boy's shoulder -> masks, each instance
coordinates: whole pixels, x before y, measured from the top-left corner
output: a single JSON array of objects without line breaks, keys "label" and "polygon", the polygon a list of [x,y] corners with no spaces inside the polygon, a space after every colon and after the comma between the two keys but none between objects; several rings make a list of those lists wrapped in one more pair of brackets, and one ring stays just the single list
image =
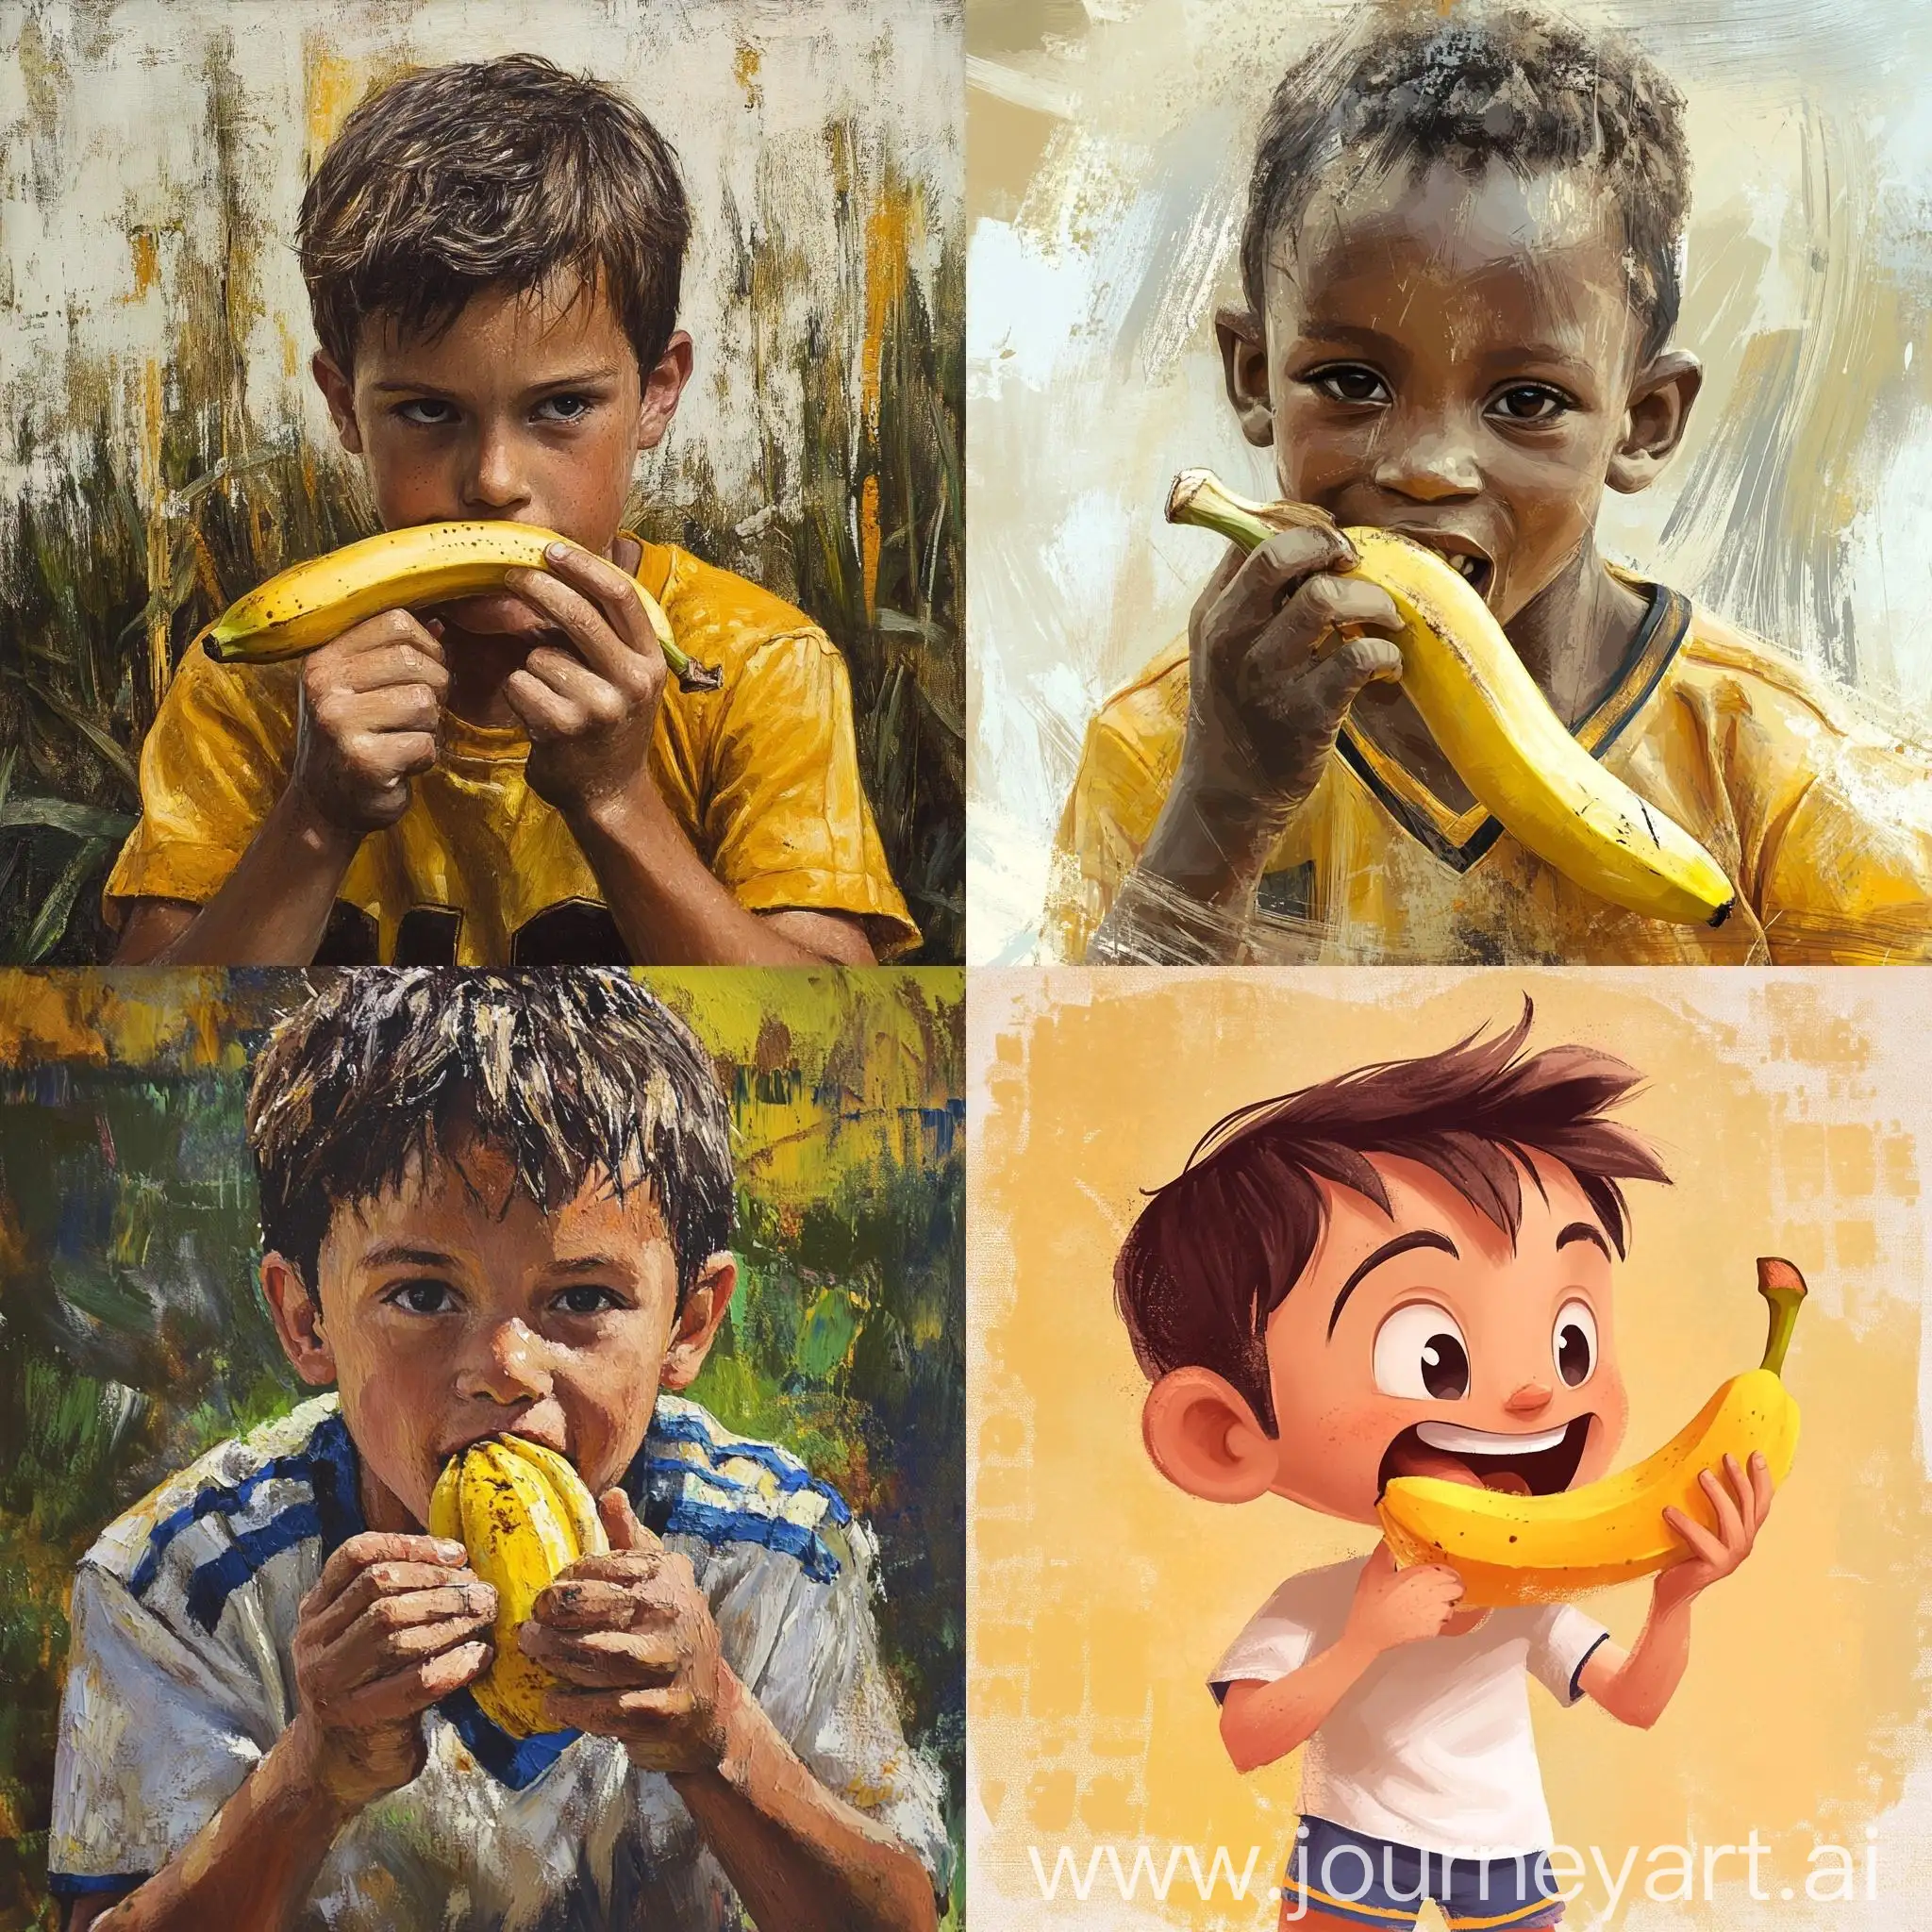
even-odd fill
[{"label": "boy's shoulder", "polygon": [[1847,738],[1863,735],[1868,727],[1840,694],[1786,651],[1730,623],[1701,605],[1692,604],[1687,633],[1669,672],[1670,680],[1678,686],[1695,686],[1719,695],[1733,709],[1741,701],[1756,717],[1790,719],[1795,724]]},{"label": "boy's shoulder", "polygon": [[802,643],[834,654],[837,649],[819,624],[795,606],[758,584],[675,545],[652,543],[637,538],[642,551],[635,574],[639,581],[660,604],[681,646],[702,662],[719,665],[729,689],[735,673],[768,647],[780,642]]}]

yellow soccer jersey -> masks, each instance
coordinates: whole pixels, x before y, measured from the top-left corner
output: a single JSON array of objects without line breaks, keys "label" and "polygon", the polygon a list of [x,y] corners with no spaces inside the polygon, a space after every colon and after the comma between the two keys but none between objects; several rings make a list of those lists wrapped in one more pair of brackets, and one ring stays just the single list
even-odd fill
[{"label": "yellow soccer jersey", "polygon": [[[636,576],[662,604],[679,643],[700,661],[723,668],[721,691],[688,694],[668,681],[650,748],[651,775],[713,874],[750,910],[805,908],[858,915],[882,958],[908,951],[920,938],[891,875],[859,779],[847,668],[834,644],[798,610],[756,585],[674,547],[643,544]],[[479,726],[445,712],[443,749],[436,767],[410,779],[409,806],[393,826],[366,835],[343,880],[316,963],[580,964],[623,962],[627,956],[594,875],[560,814],[525,784],[529,740],[520,729]],[[298,666],[222,666],[195,648],[183,659],[141,753],[142,814],[105,886],[105,917],[118,928],[127,900],[150,896],[205,904],[237,863],[286,784],[295,746]]]},{"label": "yellow soccer jersey", "polygon": [[[1787,658],[1693,608],[1678,593],[1632,580],[1652,601],[1624,675],[1574,735],[1607,768],[1700,840],[1738,888],[1738,906],[1722,928],[1680,926],[1640,917],[1599,899],[1524,850],[1480,807],[1454,812],[1347,723],[1326,772],[1272,855],[1258,892],[1251,952],[1257,958],[1508,963],[1867,963],[1932,958],[1932,776],[1924,749],[1895,741],[1853,718]],[[1045,934],[1057,957],[1078,960],[1156,823],[1182,752],[1188,700],[1188,651],[1183,640],[1108,702],[1089,729],[1081,767],[1059,828]]]}]

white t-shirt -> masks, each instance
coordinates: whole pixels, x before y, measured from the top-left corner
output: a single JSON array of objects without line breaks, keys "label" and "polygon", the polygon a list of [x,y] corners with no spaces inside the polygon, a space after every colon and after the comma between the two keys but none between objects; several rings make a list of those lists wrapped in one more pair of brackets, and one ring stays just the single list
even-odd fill
[{"label": "white t-shirt", "polygon": [[[1374,1838],[1441,1855],[1499,1857],[1547,1850],[1554,1839],[1532,1734],[1525,1673],[1532,1673],[1565,1706],[1578,1701],[1581,1665],[1609,1633],[1570,1605],[1495,1609],[1473,1631],[1401,1644],[1379,1657],[1336,1706],[1305,1747],[1301,1811]],[[1214,1688],[1240,1680],[1276,1681],[1340,1640],[1366,1557],[1294,1575],[1281,1586],[1234,1641],[1210,1675]]]},{"label": "white t-shirt", "polygon": [[[49,1866],[50,1889],[68,1898],[125,1892],[174,1857],[237,1789],[295,1714],[291,1644],[298,1607],[332,1550],[361,1527],[355,1451],[331,1394],[203,1457],[108,1527],[83,1560],[74,1585],[70,1661],[58,1744]],[[298,1924],[310,1932],[610,1932],[643,1924],[720,1932],[745,1924],[734,1890],[667,1777],[633,1769],[621,1742],[573,1731],[516,1740],[497,1729],[464,1690],[424,1714],[426,1766],[411,1784],[368,1806],[335,1840]],[[697,1404],[665,1395],[625,1484],[643,1522],[691,1561],[717,1621],[724,1657],[806,1765],[824,1786],[897,1834],[944,1889],[949,1854],[937,1768],[908,1746],[875,1645],[872,1539],[837,1496],[784,1449],[734,1436]]]}]

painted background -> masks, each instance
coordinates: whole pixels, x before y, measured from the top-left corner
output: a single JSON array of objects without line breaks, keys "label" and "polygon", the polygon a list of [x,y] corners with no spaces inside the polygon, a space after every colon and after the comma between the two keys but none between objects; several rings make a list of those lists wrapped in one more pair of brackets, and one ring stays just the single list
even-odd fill
[{"label": "painted background", "polygon": [[[286,1365],[255,1286],[259,1237],[255,1182],[242,1130],[245,1052],[325,974],[182,972],[0,975],[0,1932],[56,1924],[42,1888],[73,1564],[108,1520],[213,1443],[291,1407],[308,1394]],[[878,970],[862,974],[654,970],[639,974],[691,1024],[715,1058],[738,1132],[741,1290],[693,1392],[731,1427],[795,1449],[879,1531],[882,1644],[911,1738],[943,1765],[957,1851],[963,1775],[963,980],[958,972]],[[962,1874],[947,1927],[964,1924]]]},{"label": "painted background", "polygon": [[[1750,1563],[1699,1601],[1688,1676],[1652,1732],[1529,1692],[1558,1840],[1601,1848],[1614,1872],[1634,1846],[1637,1903],[1613,1921],[1632,1932],[1878,1932],[1932,1923],[1932,1742],[1924,1714],[1932,1515],[1924,1461],[1932,1387],[1923,1332],[1929,1291],[1923,1170],[1932,1138],[1923,1052],[1932,984],[1916,972],[1301,971],[975,974],[969,1026],[970,1843],[980,1932],[1273,1927],[1271,1901],[1203,1903],[1183,1864],[1165,1904],[1123,1904],[1105,1863],[1088,1901],[1042,1903],[1027,1848],[1086,1861],[1110,1845],[1129,1873],[1139,1845],[1164,1870],[1170,1847],[1228,1848],[1238,1873],[1255,1846],[1257,1890],[1278,1883],[1297,1822],[1294,1759],[1241,1778],[1225,1760],[1205,1676],[1227,1643],[1287,1574],[1368,1550],[1374,1534],[1271,1498],[1229,1508],[1195,1501],[1158,1476],[1140,1442],[1143,1381],[1111,1302],[1111,1265],[1141,1194],[1177,1174],[1201,1133],[1235,1106],[1514,1020],[1526,991],[1537,1002],[1532,1045],[1580,1040],[1623,1055],[1650,1077],[1620,1115],[1654,1138],[1677,1185],[1630,1185],[1634,1233],[1616,1288],[1619,1343],[1633,1407],[1620,1468],[1669,1439],[1727,1375],[1758,1363],[1766,1331],[1753,1259],[1775,1253],[1797,1261],[1811,1287],[1786,1373],[1803,1417],[1797,1462]],[[1719,1867],[1715,1907],[1643,1900],[1656,1846],[1743,1844],[1754,1825],[1766,1844],[1765,1905],[1747,1901],[1741,1860]],[[1877,1830],[1879,1904],[1807,1904],[1803,1891],[1813,1838],[1864,1851]],[[1589,1600],[1620,1641],[1633,1641],[1649,1601],[1640,1583]],[[1594,1877],[1568,1922],[1582,1932],[1605,1896]]]},{"label": "painted background", "polygon": [[[1159,508],[1177,469],[1208,463],[1240,491],[1273,495],[1269,453],[1247,446],[1225,402],[1211,314],[1240,291],[1235,258],[1255,126],[1290,58],[1357,9],[1342,0],[1258,8],[1245,0],[973,0],[967,18],[969,88],[972,941],[973,963],[1018,963],[1034,957],[1054,828],[1075,773],[1084,727],[1106,697],[1176,637],[1220,550],[1210,537],[1163,525]],[[1630,30],[1687,94],[1694,187],[1679,343],[1702,357],[1708,376],[1676,460],[1647,493],[1607,497],[1599,542],[1857,692],[1857,708],[1932,745],[1932,643],[1919,615],[1932,593],[1932,11],[1913,0],[1562,0],[1570,16]]]},{"label": "painted background", "polygon": [[375,528],[359,473],[341,454],[307,369],[314,343],[291,235],[307,173],[367,87],[405,67],[526,49],[616,83],[638,100],[679,151],[695,223],[681,320],[696,340],[696,373],[665,444],[640,461],[636,527],[762,581],[824,624],[851,664],[862,769],[891,863],[936,963],[963,958],[962,380],[961,92],[958,0],[9,0],[0,10],[0,960],[99,958],[98,884],[139,804],[132,758],[179,653],[199,625],[277,568]]}]

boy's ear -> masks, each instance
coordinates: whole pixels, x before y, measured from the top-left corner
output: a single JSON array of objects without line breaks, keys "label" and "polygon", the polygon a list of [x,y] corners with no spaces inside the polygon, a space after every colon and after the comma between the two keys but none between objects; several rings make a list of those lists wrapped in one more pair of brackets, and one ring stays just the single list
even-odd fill
[{"label": "boy's ear", "polygon": [[682,330],[674,333],[655,367],[646,375],[642,388],[639,423],[639,449],[656,448],[668,430],[692,370],[694,354],[691,338]]},{"label": "boy's ear", "polygon": [[1626,407],[1623,434],[1607,471],[1607,486],[1621,493],[1634,493],[1649,487],[1679,446],[1704,377],[1700,361],[1688,352],[1672,350],[1661,353],[1640,373]]},{"label": "boy's ear", "polygon": [[675,1391],[688,1388],[700,1372],[713,1340],[725,1316],[739,1279],[734,1257],[728,1253],[720,1253],[708,1258],[682,1307],[660,1371],[660,1386]]},{"label": "boy's ear", "polygon": [[1223,356],[1226,391],[1247,441],[1258,447],[1270,447],[1274,440],[1265,331],[1262,322],[1245,308],[1224,307],[1217,310],[1215,326]]},{"label": "boy's ear", "polygon": [[1269,1492],[1278,1468],[1278,1448],[1243,1397],[1223,1377],[1200,1366],[1172,1370],[1151,1387],[1143,1407],[1143,1441],[1158,1469],[1179,1488],[1204,1500],[1231,1503],[1250,1501]]},{"label": "boy's ear", "polygon": [[304,1381],[315,1387],[335,1382],[337,1374],[332,1346],[325,1335],[319,1296],[310,1291],[292,1263],[277,1251],[269,1251],[261,1261],[261,1285],[278,1337],[289,1359]]},{"label": "boy's ear", "polygon": [[363,455],[362,440],[356,416],[353,382],[325,352],[318,350],[311,360],[311,373],[325,399],[339,438],[345,451],[354,455]]}]

